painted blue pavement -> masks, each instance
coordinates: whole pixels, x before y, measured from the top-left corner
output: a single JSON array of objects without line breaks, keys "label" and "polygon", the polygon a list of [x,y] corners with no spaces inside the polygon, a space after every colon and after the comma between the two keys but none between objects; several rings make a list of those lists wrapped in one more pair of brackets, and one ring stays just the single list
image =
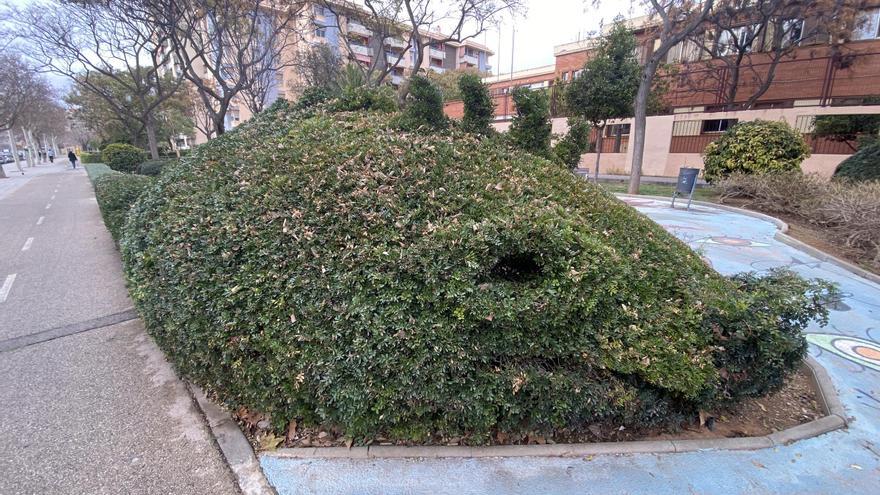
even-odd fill
[{"label": "painted blue pavement", "polygon": [[541,458],[405,460],[286,459],[265,455],[260,458],[263,469],[280,494],[664,494],[880,494],[880,324],[880,286],[775,240],[776,225],[742,214],[699,205],[689,211],[669,209],[668,202],[639,198],[624,199],[701,253],[720,273],[729,274],[786,266],[806,277],[826,279],[838,283],[845,297],[831,314],[829,325],[823,328],[813,325],[809,328],[810,353],[826,368],[837,388],[851,422],[849,428],[783,447],[747,452],[712,452],[599,456],[586,459]]}]

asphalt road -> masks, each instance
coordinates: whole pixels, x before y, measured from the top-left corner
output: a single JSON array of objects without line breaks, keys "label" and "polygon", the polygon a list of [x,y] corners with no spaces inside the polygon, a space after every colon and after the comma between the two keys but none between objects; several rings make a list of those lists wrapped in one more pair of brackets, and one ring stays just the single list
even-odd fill
[{"label": "asphalt road", "polygon": [[185,388],[137,319],[89,330],[91,320],[121,313],[132,308],[124,284],[118,252],[103,224],[90,183],[82,170],[72,171],[58,165],[57,171],[36,176],[0,199],[0,445],[0,494],[221,494],[238,492],[236,483]]}]

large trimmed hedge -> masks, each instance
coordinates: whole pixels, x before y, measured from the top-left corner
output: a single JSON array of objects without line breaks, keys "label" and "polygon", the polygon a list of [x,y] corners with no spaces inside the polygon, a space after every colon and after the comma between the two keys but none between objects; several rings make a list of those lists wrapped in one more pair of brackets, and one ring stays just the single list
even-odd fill
[{"label": "large trimmed hedge", "polygon": [[436,435],[463,435],[468,443],[484,443],[493,432],[584,431],[593,423],[646,426],[666,423],[700,409],[775,388],[806,351],[800,330],[810,316],[823,315],[819,287],[782,273],[773,277],[787,281],[783,291],[767,279],[726,280],[711,269],[693,251],[638,212],[551,162],[453,128],[438,134],[400,132],[394,114],[356,113],[327,114],[319,107],[306,115],[278,106],[199,148],[185,166],[168,167],[133,207],[121,244],[132,296],[154,337],[184,375],[211,390],[229,404],[267,413],[280,431],[290,419],[338,427],[356,438],[376,436],[428,441]]},{"label": "large trimmed hedge", "polygon": [[122,229],[131,206],[143,191],[153,182],[152,178],[141,175],[128,174],[113,171],[96,176],[93,180],[96,198],[106,226],[114,240],[118,243],[121,235]]},{"label": "large trimmed hedge", "polygon": [[840,179],[846,179],[856,181],[880,181],[880,141],[865,145],[854,154],[839,164],[834,173],[834,177]]},{"label": "large trimmed hedge", "polygon": [[756,120],[736,124],[725,132],[719,139],[709,144],[704,151],[704,177],[710,182],[719,180],[736,172],[750,174],[774,173],[798,170],[803,160],[810,156],[809,147],[799,132],[784,122]]}]

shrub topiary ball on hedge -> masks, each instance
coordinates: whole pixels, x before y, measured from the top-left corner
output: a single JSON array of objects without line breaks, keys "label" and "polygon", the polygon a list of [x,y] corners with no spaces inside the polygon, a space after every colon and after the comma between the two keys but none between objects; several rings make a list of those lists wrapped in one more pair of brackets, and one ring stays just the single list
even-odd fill
[{"label": "shrub topiary ball on hedge", "polygon": [[201,146],[186,163],[169,167],[135,205],[125,229],[122,249],[132,294],[152,334],[183,374],[216,392],[225,402],[270,414],[276,429],[291,421],[337,426],[354,438],[378,436],[421,441],[444,435],[463,435],[469,443],[485,442],[493,432],[585,431],[590,424],[651,425],[668,422],[702,407],[775,388],[806,351],[799,317],[820,313],[817,294],[802,295],[810,286],[796,277],[789,281],[795,295],[764,288],[754,294],[748,287],[767,280],[726,280],[707,267],[696,254],[637,211],[550,162],[455,129],[436,134],[400,132],[392,115],[359,112],[330,114],[318,109],[310,116],[278,107]]},{"label": "shrub topiary ball on hedge", "polygon": [[123,143],[113,143],[105,147],[101,152],[101,157],[104,163],[112,169],[116,171],[127,173],[133,173],[137,170],[138,166],[146,160],[146,152],[142,149],[132,145]]},{"label": "shrub topiary ball on hedge", "polygon": [[704,177],[711,182],[722,179],[734,172],[756,174],[797,170],[803,161],[810,155],[809,148],[800,133],[784,122],[756,120],[736,124],[725,132],[719,139],[709,144],[704,151]]}]

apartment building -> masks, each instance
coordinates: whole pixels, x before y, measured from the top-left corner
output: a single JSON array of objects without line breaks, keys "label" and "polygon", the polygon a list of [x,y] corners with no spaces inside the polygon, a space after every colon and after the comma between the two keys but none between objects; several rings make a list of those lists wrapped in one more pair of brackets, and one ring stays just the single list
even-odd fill
[{"label": "apartment building", "polygon": [[[762,45],[756,42],[747,65],[741,69],[738,81],[720,57],[724,55],[725,39],[711,40],[710,50],[695,46],[693,41],[682,42],[667,54],[666,62],[673,69],[668,77],[669,89],[665,96],[666,112],[648,118],[644,165],[644,174],[674,176],[682,166],[703,167],[701,152],[735,122],[759,119],[785,121],[803,133],[811,147],[811,156],[803,164],[804,170],[830,176],[838,164],[854,151],[853,144],[812,137],[813,123],[818,116],[836,114],[880,114],[880,0],[862,1],[851,32],[844,34],[844,41],[832,46],[827,38],[801,39],[801,34],[810,30],[811,19],[790,19],[783,41],[793,47],[790,53],[776,62],[774,76],[764,92],[746,108],[747,101],[756,94],[774,62],[771,56],[762,52]],[[554,132],[561,133],[566,131],[565,111],[560,107],[558,96],[568,82],[580,71],[596,46],[593,38],[555,46],[555,65],[485,78],[496,104],[497,127],[504,129],[515,112],[509,92],[518,85],[546,89],[550,92]],[[606,127],[603,143],[601,170],[627,174],[632,155],[628,145],[631,119],[622,119]],[[627,20],[639,43],[637,56],[643,62],[652,54],[657,42],[652,19],[643,17]],[[446,111],[451,117],[461,114],[460,102],[447,103]],[[581,167],[593,169],[595,153],[583,156]],[[732,102],[729,97],[732,84],[738,85]]]}]

